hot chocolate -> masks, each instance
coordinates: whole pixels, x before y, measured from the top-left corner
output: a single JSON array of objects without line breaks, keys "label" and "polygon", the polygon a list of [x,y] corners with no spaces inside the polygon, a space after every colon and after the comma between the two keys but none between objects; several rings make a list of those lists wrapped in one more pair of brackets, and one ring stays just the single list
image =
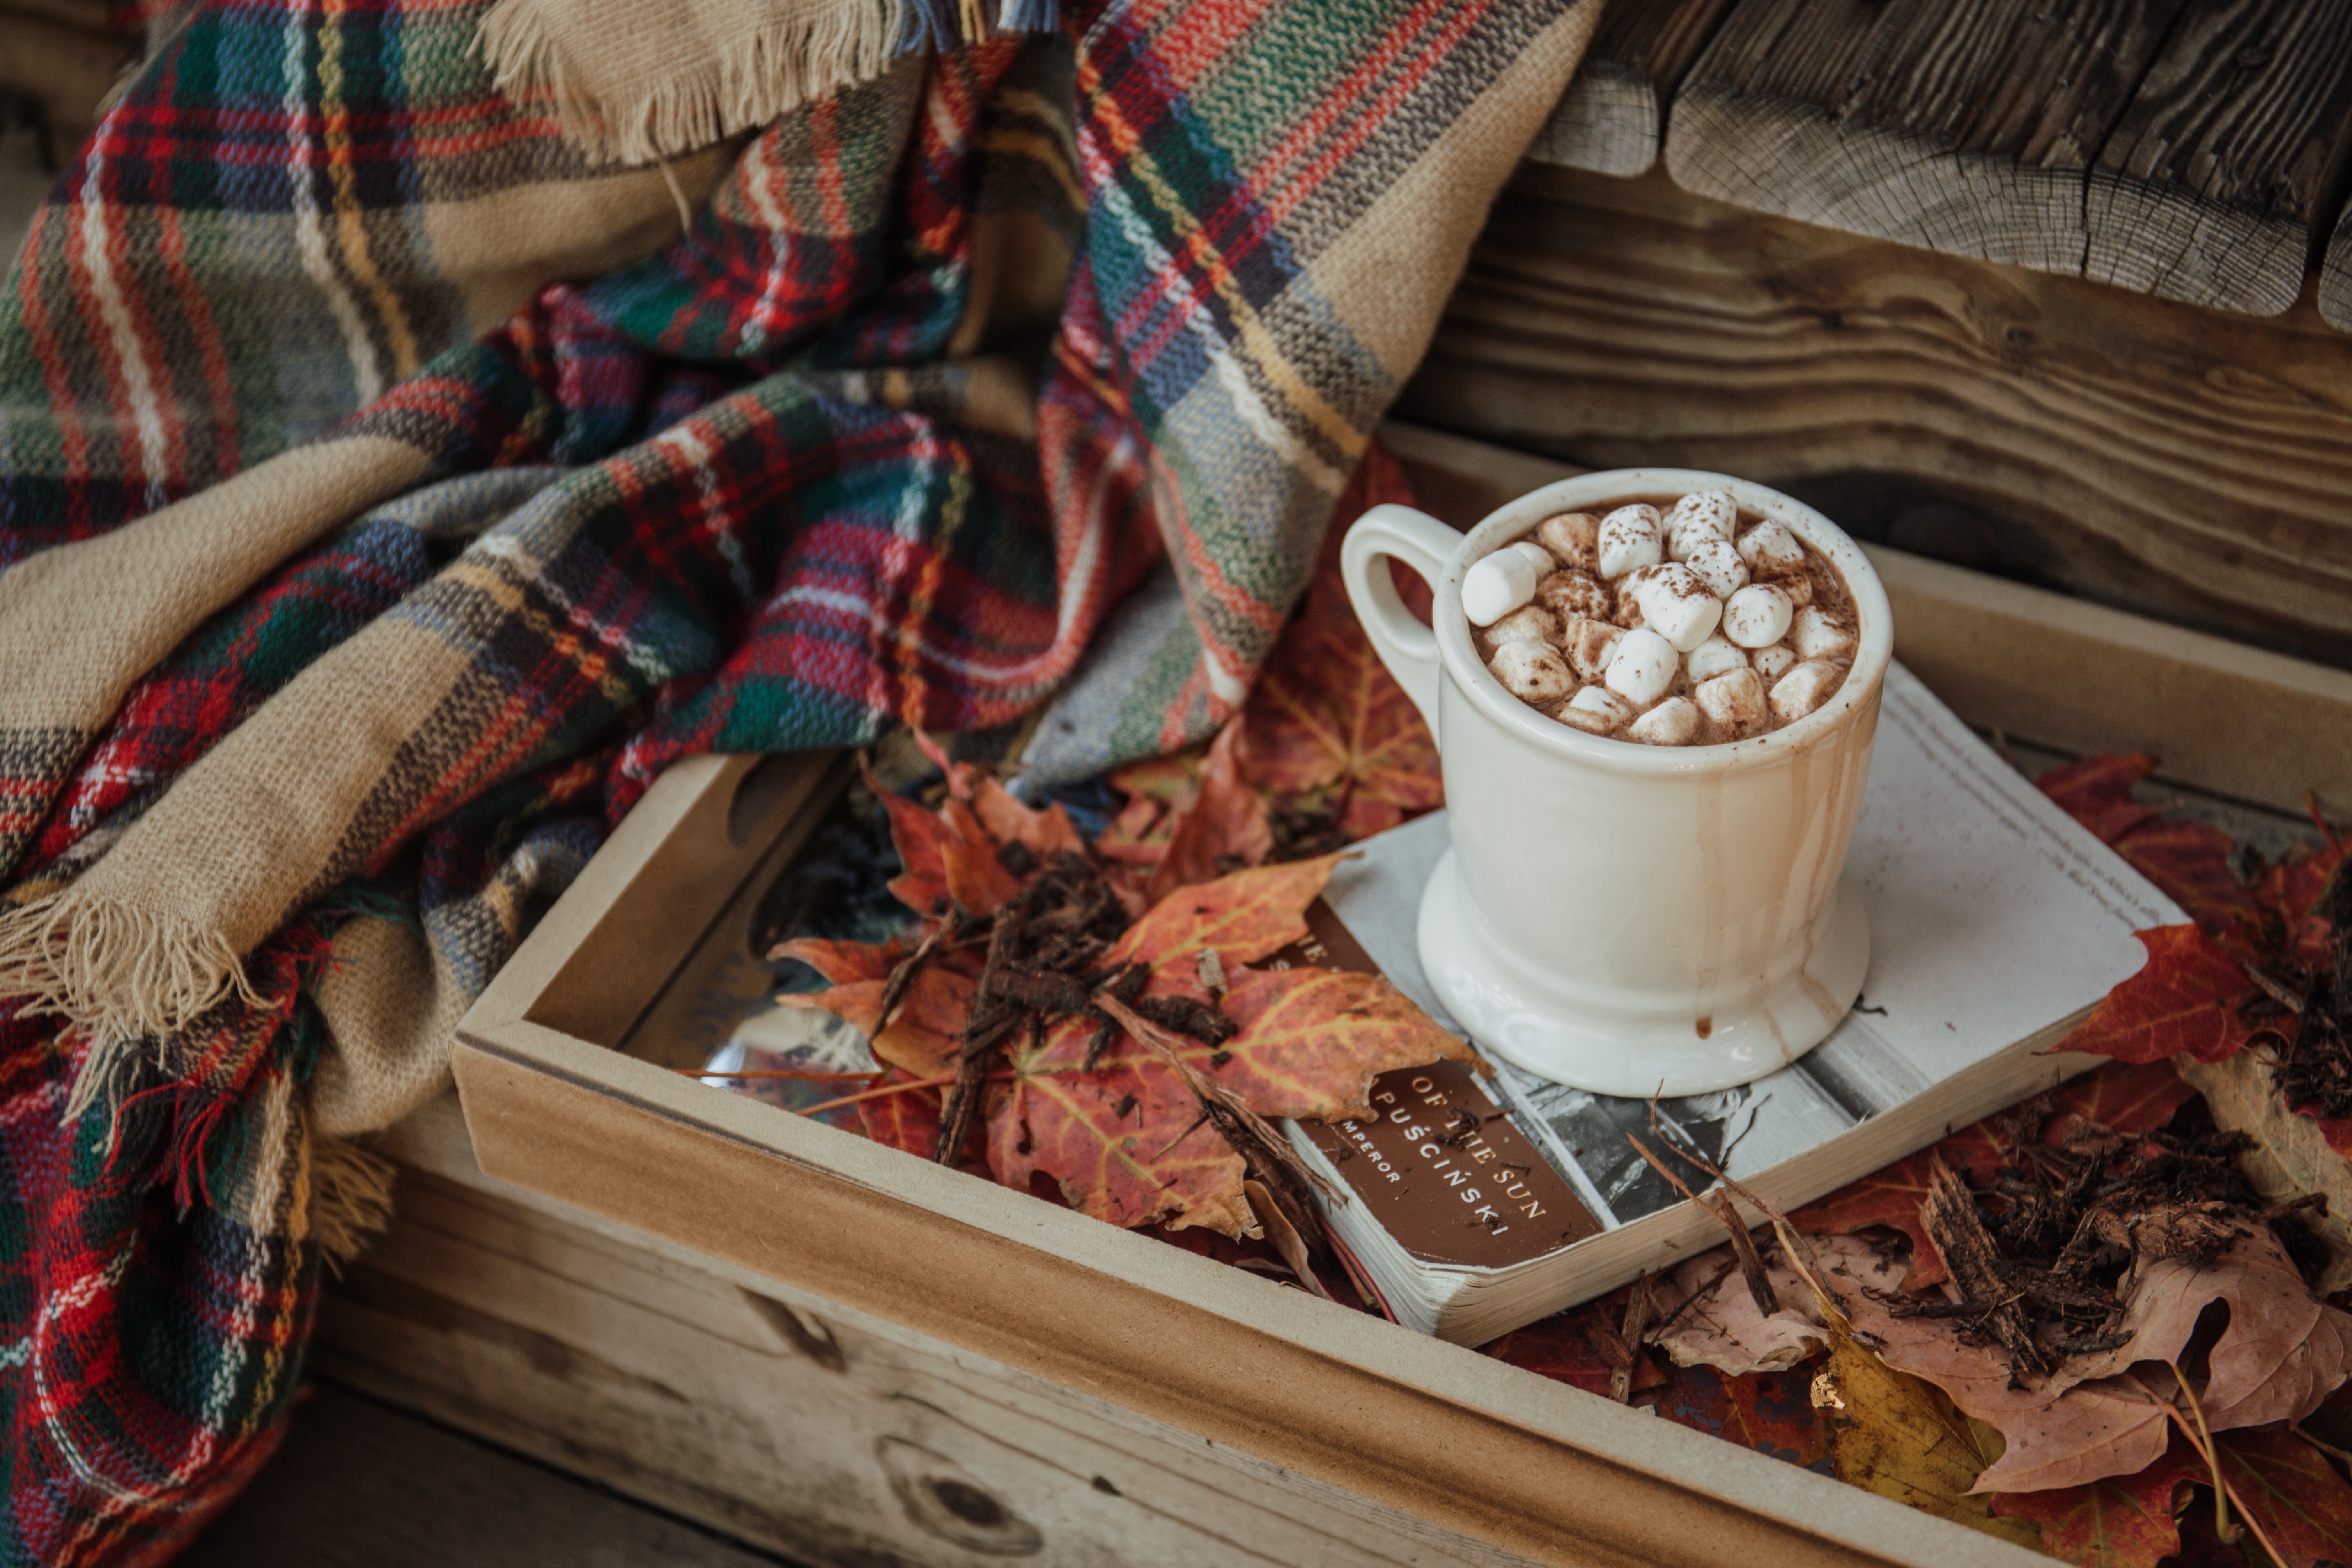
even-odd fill
[{"label": "hot chocolate", "polygon": [[1743,515],[1728,490],[1704,490],[1654,503],[1638,500],[1604,512],[1562,512],[1472,564],[1463,580],[1462,603],[1481,656],[1504,687],[1531,707],[1587,733],[1664,747],[1723,744],[1763,735],[1812,713],[1843,684],[1857,649],[1856,617],[1851,595],[1829,563],[1782,522]]}]

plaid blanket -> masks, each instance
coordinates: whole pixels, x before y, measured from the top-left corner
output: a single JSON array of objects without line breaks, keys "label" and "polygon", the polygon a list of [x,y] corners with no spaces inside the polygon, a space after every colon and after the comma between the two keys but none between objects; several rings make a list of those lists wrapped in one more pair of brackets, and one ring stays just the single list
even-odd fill
[{"label": "plaid blanket", "polygon": [[[184,1543],[278,1441],[327,1256],[382,1219],[383,1172],[344,1139],[393,1121],[443,1087],[454,1020],[653,776],[686,752],[854,744],[903,721],[943,731],[1008,724],[1065,689],[1086,722],[1047,725],[1055,769],[1077,772],[1202,738],[1239,704],[1309,570],[1336,495],[1426,341],[1487,204],[1573,69],[1596,7],[1569,0],[1188,0],[1063,5],[1058,32],[970,37],[808,103],[751,134],[643,169],[596,164],[566,142],[547,96],[501,97],[473,47],[483,6],[466,0],[209,0],[156,52],[50,194],[0,305],[0,1557],[17,1563],[152,1563]],[[981,11],[926,4],[932,36]]]}]

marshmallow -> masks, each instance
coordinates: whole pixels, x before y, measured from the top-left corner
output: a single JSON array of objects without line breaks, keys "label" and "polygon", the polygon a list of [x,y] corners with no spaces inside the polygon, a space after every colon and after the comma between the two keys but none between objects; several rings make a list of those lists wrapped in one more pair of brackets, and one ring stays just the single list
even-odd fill
[{"label": "marshmallow", "polygon": [[1598,679],[1602,677],[1624,634],[1621,628],[1599,619],[1582,619],[1572,624],[1564,634],[1564,642],[1570,662],[1579,675],[1587,679]]},{"label": "marshmallow", "polygon": [[1764,686],[1753,670],[1739,670],[1722,675],[1700,684],[1693,692],[1693,700],[1716,730],[1719,741],[1738,741],[1763,731],[1767,721],[1767,705]]},{"label": "marshmallow", "polygon": [[1793,607],[1801,609],[1812,604],[1814,590],[1812,579],[1809,574],[1800,573],[1779,579],[1773,584],[1789,595]]},{"label": "marshmallow", "polygon": [[1553,701],[1567,695],[1576,687],[1576,679],[1559,652],[1540,640],[1519,639],[1504,642],[1496,650],[1488,668],[1513,695],[1531,702]]},{"label": "marshmallow", "polygon": [[1561,623],[1557,616],[1542,605],[1530,604],[1504,616],[1486,630],[1490,641],[1496,645],[1516,640],[1531,640],[1557,645],[1561,641]]},{"label": "marshmallow", "polygon": [[1783,644],[1777,643],[1755,651],[1749,658],[1749,663],[1769,687],[1799,662],[1795,655]]},{"label": "marshmallow", "polygon": [[1627,731],[1628,739],[1646,744],[1666,746],[1686,745],[1695,738],[1698,728],[1699,711],[1688,698],[1674,697],[1663,702],[1635,721]]},{"label": "marshmallow", "polygon": [[1696,684],[1734,670],[1748,668],[1748,658],[1740,649],[1719,636],[1707,638],[1685,657],[1685,669],[1690,680]]},{"label": "marshmallow", "polygon": [[1536,529],[1535,539],[1565,567],[1591,574],[1598,565],[1597,546],[1599,521],[1590,513],[1574,512],[1557,515],[1545,521]]},{"label": "marshmallow", "polygon": [[1539,545],[1523,541],[1505,546],[1473,564],[1464,577],[1462,594],[1464,611],[1473,624],[1484,627],[1531,601],[1540,580],[1557,567],[1549,554]]},{"label": "marshmallow", "polygon": [[1738,538],[1737,549],[1741,559],[1756,574],[1773,575],[1801,571],[1806,554],[1802,543],[1791,531],[1777,521],[1760,521]]},{"label": "marshmallow", "polygon": [[1795,612],[1788,643],[1801,660],[1851,658],[1856,647],[1855,636],[1817,606],[1810,606]]},{"label": "marshmallow", "polygon": [[1601,576],[1612,581],[1637,568],[1656,564],[1663,559],[1661,521],[1657,509],[1645,504],[1635,504],[1615,510],[1601,521],[1596,536],[1597,563]]},{"label": "marshmallow", "polygon": [[1714,596],[1727,600],[1749,582],[1749,571],[1731,544],[1719,539],[1708,538],[1689,552],[1685,563]]},{"label": "marshmallow", "polygon": [[1643,629],[1625,633],[1610,661],[1604,677],[1608,688],[1638,709],[1646,708],[1667,694],[1680,668],[1676,650],[1667,639],[1654,630]]},{"label": "marshmallow", "polygon": [[1788,595],[1778,585],[1749,585],[1736,592],[1723,609],[1722,621],[1724,634],[1733,644],[1748,648],[1763,647],[1780,641],[1790,628],[1794,612]]},{"label": "marshmallow", "polygon": [[1537,596],[1538,602],[1567,624],[1580,617],[1608,619],[1613,601],[1609,588],[1583,572],[1571,569],[1552,573],[1539,583]]},{"label": "marshmallow", "polygon": [[1801,663],[1773,685],[1770,694],[1770,707],[1775,719],[1781,724],[1792,723],[1819,709],[1843,684],[1847,672],[1844,667],[1823,659]]},{"label": "marshmallow", "polygon": [[1575,698],[1556,711],[1555,718],[1594,735],[1608,735],[1633,716],[1633,709],[1622,699],[1603,687],[1591,686],[1578,692]]},{"label": "marshmallow", "polygon": [[1686,562],[1691,552],[1709,537],[1729,544],[1734,536],[1738,514],[1736,502],[1728,490],[1693,492],[1678,500],[1664,518],[1664,533],[1668,557],[1675,562]]},{"label": "marshmallow", "polygon": [[1724,611],[1721,604],[1689,567],[1675,564],[1651,568],[1633,590],[1646,626],[1665,638],[1678,653],[1692,651],[1714,633]]}]

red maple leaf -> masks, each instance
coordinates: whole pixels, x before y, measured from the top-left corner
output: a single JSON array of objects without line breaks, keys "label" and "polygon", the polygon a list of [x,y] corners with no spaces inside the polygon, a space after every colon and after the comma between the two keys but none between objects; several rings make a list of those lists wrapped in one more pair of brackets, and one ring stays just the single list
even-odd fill
[{"label": "red maple leaf", "polygon": [[2181,1549],[2175,1504],[2178,1490],[2211,1474],[2203,1460],[2176,1434],[2165,1455],[2136,1474],[2111,1477],[2085,1484],[2032,1492],[1990,1494],[1995,1517],[2030,1521],[2041,1528],[2042,1552],[2080,1568],[2148,1568]]},{"label": "red maple leaf", "polygon": [[2161,927],[2134,933],[2147,953],[2147,962],[2133,975],[2115,986],[2058,1048],[2100,1055],[2132,1063],[2158,1063],[2180,1053],[2200,1062],[2217,1062],[2237,1052],[2261,1027],[2242,1018],[2238,1005],[2255,992],[2241,960],[2196,924]]}]

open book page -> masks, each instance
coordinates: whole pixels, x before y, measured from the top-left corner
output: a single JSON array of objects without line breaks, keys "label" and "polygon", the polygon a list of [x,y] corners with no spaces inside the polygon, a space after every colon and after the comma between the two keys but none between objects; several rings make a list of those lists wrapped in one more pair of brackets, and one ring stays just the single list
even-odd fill
[{"label": "open book page", "polygon": [[[1798,1062],[1750,1086],[1658,1102],[1657,1114],[1685,1142],[1739,1178],[1779,1165],[1930,1089],[1964,1068],[2081,1014],[2143,962],[2133,931],[2185,920],[2178,908],[2016,773],[1898,664],[1889,671],[1869,783],[1846,868],[1868,912],[1874,948],[1862,1001],[1830,1038]],[[1607,1230],[1675,1204],[1680,1196],[1627,1143],[1628,1132],[1649,1139],[1650,1104],[1556,1086],[1498,1063],[1487,1086]],[[1459,1033],[1429,990],[1418,959],[1415,925],[1421,890],[1449,840],[1443,812],[1365,842],[1365,858],[1341,866],[1325,898],[1372,961],[1438,1021]],[[1678,1173],[1697,1188],[1707,1180],[1693,1167]]]}]

